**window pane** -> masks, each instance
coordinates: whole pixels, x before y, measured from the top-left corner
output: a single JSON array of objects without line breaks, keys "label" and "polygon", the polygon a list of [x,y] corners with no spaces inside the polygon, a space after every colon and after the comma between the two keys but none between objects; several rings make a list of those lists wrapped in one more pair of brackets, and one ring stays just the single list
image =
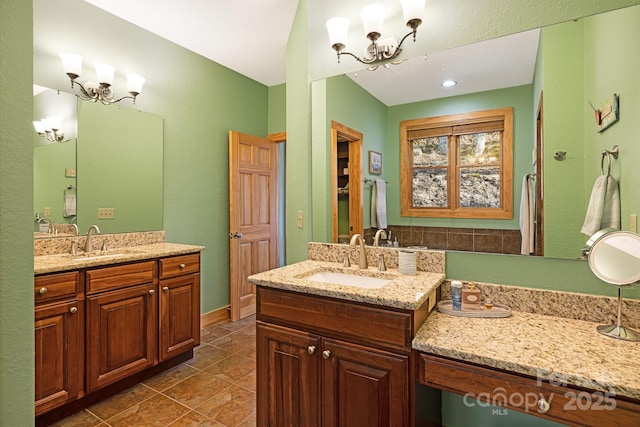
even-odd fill
[{"label": "window pane", "polygon": [[460,168],[460,207],[483,208],[500,208],[500,167],[481,167],[479,168]]},{"label": "window pane", "polygon": [[447,169],[441,168],[432,168],[430,169],[421,169],[413,171],[413,194],[412,203],[414,207],[431,207],[444,208],[448,207],[448,202],[447,189],[448,185],[447,180]]},{"label": "window pane", "polygon": [[462,165],[480,165],[501,163],[501,132],[484,132],[482,133],[467,134],[460,136],[460,156]]},{"label": "window pane", "polygon": [[438,137],[421,138],[412,140],[413,166],[446,166],[448,163],[448,136],[440,136]]}]

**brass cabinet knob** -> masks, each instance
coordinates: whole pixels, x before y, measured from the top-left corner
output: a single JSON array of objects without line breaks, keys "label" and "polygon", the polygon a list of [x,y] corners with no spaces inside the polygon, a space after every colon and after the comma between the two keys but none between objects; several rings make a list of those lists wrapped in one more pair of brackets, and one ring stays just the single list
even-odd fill
[{"label": "brass cabinet knob", "polygon": [[39,289],[39,293],[42,294],[46,294],[44,293],[48,292],[48,289],[45,287],[43,287]]},{"label": "brass cabinet knob", "polygon": [[550,408],[550,403],[543,397],[541,397],[538,401],[538,405],[539,413],[546,413]]},{"label": "brass cabinet knob", "polygon": [[69,312],[73,314],[75,313],[79,310],[78,309],[77,307],[71,307],[69,311],[71,311]]},{"label": "brass cabinet knob", "polygon": [[164,286],[163,289],[163,291],[168,291],[169,289],[169,287],[168,286]]},{"label": "brass cabinet knob", "polygon": [[182,263],[178,265],[180,266],[179,267],[182,269],[186,268],[186,264]]},{"label": "brass cabinet knob", "polygon": [[147,292],[151,295],[153,295],[155,292],[155,290],[153,289],[151,289]]},{"label": "brass cabinet knob", "polygon": [[322,352],[322,357],[325,359],[329,359],[331,356],[331,352],[328,350],[326,350]]},{"label": "brass cabinet knob", "polygon": [[309,346],[308,349],[307,348],[309,354],[314,354],[315,350],[316,350],[316,346]]}]

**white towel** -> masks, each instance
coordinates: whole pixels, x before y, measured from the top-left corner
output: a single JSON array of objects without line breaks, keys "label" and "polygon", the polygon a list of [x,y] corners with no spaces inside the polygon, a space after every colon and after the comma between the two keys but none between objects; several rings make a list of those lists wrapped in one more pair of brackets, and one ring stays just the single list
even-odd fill
[{"label": "white towel", "polygon": [[74,194],[65,194],[64,199],[64,203],[63,216],[66,217],[75,216],[76,214],[76,195]]},{"label": "white towel", "polygon": [[590,236],[598,231],[607,228],[611,228],[620,229],[620,199],[618,183],[611,175],[601,175],[595,181],[590,198],[584,223],[580,232]]},{"label": "white towel", "polygon": [[534,224],[535,216],[534,199],[533,184],[533,180],[527,173],[523,179],[520,209],[520,220],[519,222],[522,239],[521,240],[521,255],[530,255],[534,253],[534,244],[535,228]]},{"label": "white towel", "polygon": [[371,210],[371,225],[373,228],[386,229],[387,225],[386,198],[386,181],[379,179],[375,179],[372,189]]}]

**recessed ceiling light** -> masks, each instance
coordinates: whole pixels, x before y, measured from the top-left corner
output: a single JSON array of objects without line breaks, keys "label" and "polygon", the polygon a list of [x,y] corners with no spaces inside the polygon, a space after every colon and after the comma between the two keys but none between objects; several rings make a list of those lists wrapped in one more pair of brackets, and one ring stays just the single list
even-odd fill
[{"label": "recessed ceiling light", "polygon": [[452,80],[446,80],[440,85],[443,87],[451,87],[457,85],[457,82]]}]

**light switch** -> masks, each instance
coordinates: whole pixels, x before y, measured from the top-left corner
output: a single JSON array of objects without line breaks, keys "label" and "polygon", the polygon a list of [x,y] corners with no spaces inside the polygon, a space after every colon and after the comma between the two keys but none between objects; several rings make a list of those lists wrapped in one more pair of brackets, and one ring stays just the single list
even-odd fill
[{"label": "light switch", "polygon": [[51,215],[51,208],[49,207],[45,207],[43,210],[44,216],[48,217],[49,216]]},{"label": "light switch", "polygon": [[303,211],[301,210],[300,209],[297,213],[297,224],[298,228],[302,229],[303,227]]}]

